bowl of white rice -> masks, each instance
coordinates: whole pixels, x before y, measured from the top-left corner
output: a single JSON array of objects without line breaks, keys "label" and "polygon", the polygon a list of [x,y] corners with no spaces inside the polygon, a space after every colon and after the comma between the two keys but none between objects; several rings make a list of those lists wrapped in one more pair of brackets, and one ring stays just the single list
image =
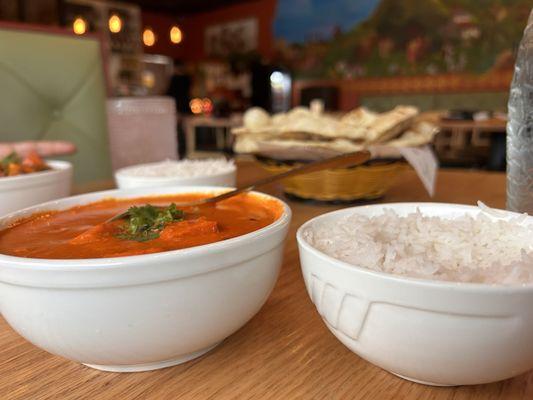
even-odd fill
[{"label": "bowl of white rice", "polygon": [[302,271],[308,293],[329,330],[348,348],[366,360],[402,378],[429,385],[460,385],[488,383],[516,376],[533,368],[533,275],[533,217],[482,207],[434,203],[397,203],[354,207],[322,215],[307,222],[297,232]]},{"label": "bowl of white rice", "polygon": [[177,161],[169,160],[154,163],[135,165],[119,169],[115,173],[115,180],[118,188],[123,189],[146,187],[191,186],[215,186],[234,187],[236,183],[236,167],[233,161],[222,158],[216,158],[214,159],[186,159]]}]

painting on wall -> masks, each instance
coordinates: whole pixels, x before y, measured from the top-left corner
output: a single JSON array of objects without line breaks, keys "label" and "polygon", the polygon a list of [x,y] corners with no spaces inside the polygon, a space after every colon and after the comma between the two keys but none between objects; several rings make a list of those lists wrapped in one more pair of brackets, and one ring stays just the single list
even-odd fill
[{"label": "painting on wall", "polygon": [[512,69],[515,54],[532,6],[531,0],[327,0],[279,0],[274,27],[277,54],[281,61],[294,71],[296,76],[306,78],[344,78],[431,75],[447,73],[460,73],[481,74]]},{"label": "painting on wall", "polygon": [[222,57],[234,54],[245,53],[253,51],[257,49],[258,39],[258,23],[256,18],[246,18],[225,23],[208,26],[205,31],[205,51],[208,56]]}]

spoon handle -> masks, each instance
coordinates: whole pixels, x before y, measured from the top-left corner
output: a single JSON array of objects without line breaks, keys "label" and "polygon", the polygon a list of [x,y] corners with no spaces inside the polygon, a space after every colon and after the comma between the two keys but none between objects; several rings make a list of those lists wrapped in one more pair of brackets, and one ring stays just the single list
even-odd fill
[{"label": "spoon handle", "polygon": [[236,189],[217,196],[204,199],[197,202],[197,204],[206,204],[223,200],[232,197],[241,193],[248,192],[254,190],[256,187],[265,185],[294,176],[331,168],[337,168],[355,166],[362,164],[370,159],[370,152],[365,150],[364,151],[360,151],[348,153],[318,161],[312,162],[276,175],[272,175]]},{"label": "spoon handle", "polygon": [[[174,204],[179,207],[190,207],[213,203],[232,197],[241,193],[252,191],[257,187],[268,184],[297,175],[304,174],[330,168],[337,168],[355,166],[362,164],[370,159],[371,155],[369,151],[364,150],[362,151],[352,152],[314,162],[308,163],[279,174],[272,175],[228,192],[216,196],[188,202],[175,202]],[[117,214],[103,222],[105,224],[120,219],[124,218],[128,216],[128,211]]]}]

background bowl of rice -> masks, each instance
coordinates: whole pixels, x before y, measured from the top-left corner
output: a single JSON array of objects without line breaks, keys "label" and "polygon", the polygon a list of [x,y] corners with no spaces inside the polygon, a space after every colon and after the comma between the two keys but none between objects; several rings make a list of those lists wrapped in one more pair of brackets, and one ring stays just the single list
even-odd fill
[{"label": "background bowl of rice", "polygon": [[119,169],[115,173],[115,178],[118,188],[123,189],[128,189],[146,187],[192,186],[215,186],[234,187],[236,183],[236,167],[233,161],[229,161],[224,159],[199,159],[197,160],[188,160],[174,161],[170,160],[154,163],[135,165]]},{"label": "background bowl of rice", "polygon": [[[346,243],[335,248],[341,240],[337,236],[345,220],[355,213],[369,217],[381,215],[390,208],[402,217],[419,209],[422,214],[449,219],[460,218],[465,215],[478,216],[481,212],[478,207],[432,203],[400,203],[354,207],[322,215],[307,222],[298,231],[297,235],[302,271],[308,293],[329,330],[348,348],[366,360],[396,375],[415,382],[432,385],[459,385],[488,383],[516,376],[533,368],[533,289],[533,283],[516,284],[478,283],[423,279],[374,271],[338,259],[351,252]],[[312,245],[309,234],[325,227],[331,227],[329,255]],[[533,228],[533,218],[508,212],[509,217],[520,219],[525,226]]]}]

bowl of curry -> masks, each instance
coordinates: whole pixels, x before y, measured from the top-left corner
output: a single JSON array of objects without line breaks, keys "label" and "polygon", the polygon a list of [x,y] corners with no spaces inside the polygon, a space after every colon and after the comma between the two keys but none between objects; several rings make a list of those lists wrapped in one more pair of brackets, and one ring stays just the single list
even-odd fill
[{"label": "bowl of curry", "polygon": [[289,208],[282,200],[257,192],[248,193],[208,206],[181,208],[175,204],[221,193],[224,189],[212,187],[183,187],[105,191],[67,198],[32,207],[0,218],[0,312],[13,329],[33,344],[51,353],[102,370],[121,372],[146,371],[175,365],[203,355],[241,327],[259,311],[274,287],[281,264],[284,242],[292,215]]},{"label": "bowl of curry", "polygon": [[64,161],[45,161],[35,153],[22,157],[14,153],[0,159],[0,216],[20,209],[70,195],[72,175],[72,165]]}]

